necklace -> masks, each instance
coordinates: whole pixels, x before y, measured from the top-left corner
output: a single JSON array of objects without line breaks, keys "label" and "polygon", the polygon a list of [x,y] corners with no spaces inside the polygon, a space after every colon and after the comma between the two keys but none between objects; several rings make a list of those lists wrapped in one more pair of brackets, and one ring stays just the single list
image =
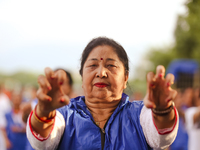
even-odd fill
[{"label": "necklace", "polygon": [[101,122],[106,121],[107,121],[108,118],[105,119],[100,121],[95,121],[95,124],[99,126]]},{"label": "necklace", "polygon": [[[96,125],[100,126],[100,123],[106,121],[107,121],[110,116],[105,119],[97,121],[96,120],[93,115],[92,115],[95,123]],[[87,108],[91,114],[92,114],[95,114],[100,115],[92,111],[88,108]]]}]

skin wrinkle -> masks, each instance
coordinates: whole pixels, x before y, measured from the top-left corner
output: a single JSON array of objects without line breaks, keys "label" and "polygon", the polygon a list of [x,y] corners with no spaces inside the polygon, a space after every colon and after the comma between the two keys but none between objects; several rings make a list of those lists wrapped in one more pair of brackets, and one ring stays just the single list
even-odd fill
[{"label": "skin wrinkle", "polygon": [[[100,124],[101,129],[102,128],[106,122],[105,118],[109,118],[118,105],[119,101],[120,102],[123,91],[126,87],[126,84],[128,79],[128,75],[125,74],[125,71],[123,63],[121,62],[116,53],[111,46],[103,45],[105,46],[98,46],[92,50],[87,59],[85,63],[83,68],[82,85],[85,95],[85,102],[87,106],[91,112],[94,119],[94,120],[98,118],[98,120],[105,120],[104,123]],[[95,83],[103,83],[108,85],[102,88],[95,86]],[[100,59],[103,58],[103,60]]]}]

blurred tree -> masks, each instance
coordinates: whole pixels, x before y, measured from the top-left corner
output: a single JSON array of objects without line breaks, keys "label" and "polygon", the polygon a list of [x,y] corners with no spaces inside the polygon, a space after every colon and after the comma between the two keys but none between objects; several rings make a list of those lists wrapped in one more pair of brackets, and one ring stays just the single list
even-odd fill
[{"label": "blurred tree", "polygon": [[14,82],[18,82],[23,86],[28,84],[31,85],[37,86],[37,77],[39,74],[27,72],[18,72],[10,75],[8,75],[1,73],[0,74],[0,81],[2,82],[9,81]]},{"label": "blurred tree", "polygon": [[187,0],[186,5],[188,11],[187,14],[179,16],[177,22],[176,29],[174,33],[175,37],[175,48],[176,54],[178,58],[191,58],[200,61],[200,28],[199,24],[200,20],[200,0]]},{"label": "blurred tree", "polygon": [[179,15],[177,20],[176,27],[174,33],[175,41],[173,45],[172,43],[173,46],[157,48],[152,48],[147,55],[147,59],[152,63],[154,68],[159,64],[163,64],[166,68],[172,60],[178,58],[183,58],[194,59],[198,61],[200,61],[200,28],[199,24],[200,20],[200,0],[187,0],[185,4],[187,8],[187,13],[182,15]]},{"label": "blurred tree", "polygon": [[[174,37],[174,42],[167,46],[157,47],[151,48],[145,57],[146,63],[145,65],[141,63],[138,67],[137,70],[138,75],[135,76],[142,76],[142,74],[146,74],[148,71],[152,71],[154,68],[154,73],[157,65],[163,65],[166,69],[172,60],[181,58],[192,59],[196,60],[200,63],[200,24],[199,26],[200,18],[200,0],[186,0],[185,5],[187,9],[187,13],[178,16],[177,18],[177,22],[175,26]],[[131,81],[132,84],[137,85],[144,84],[145,81],[144,78],[139,80],[138,79],[133,79],[136,81]],[[142,91],[146,90],[147,89],[143,89]],[[148,66],[149,67],[144,67],[144,66]]]}]

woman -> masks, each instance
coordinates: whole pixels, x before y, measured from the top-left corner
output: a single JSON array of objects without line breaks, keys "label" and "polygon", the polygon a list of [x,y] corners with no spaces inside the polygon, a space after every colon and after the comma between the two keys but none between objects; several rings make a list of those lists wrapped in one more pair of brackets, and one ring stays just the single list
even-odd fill
[{"label": "woman", "polygon": [[66,80],[65,73],[61,70],[54,72],[49,68],[45,68],[45,76],[38,76],[38,82],[40,86],[38,93],[38,97],[39,101],[34,110],[30,115],[27,130],[29,140],[34,148],[43,150],[47,149],[74,150],[86,150],[107,149],[111,150],[152,149],[164,149],[172,143],[177,133],[178,123],[178,116],[172,102],[176,95],[176,91],[172,90],[170,86],[174,79],[173,74],[168,74],[164,80],[164,66],[157,66],[156,76],[151,72],[147,74],[147,93],[143,101],[128,102],[129,98],[123,91],[126,87],[128,79],[129,68],[127,55],[123,47],[113,40],[102,37],[91,40],[86,47],[82,55],[80,73],[82,77],[82,86],[84,95],[70,100],[63,92],[61,85]]}]

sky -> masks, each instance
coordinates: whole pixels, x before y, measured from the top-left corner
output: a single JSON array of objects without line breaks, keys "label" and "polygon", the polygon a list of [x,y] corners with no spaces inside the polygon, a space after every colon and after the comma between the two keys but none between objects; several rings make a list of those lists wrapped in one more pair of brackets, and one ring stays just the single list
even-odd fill
[{"label": "sky", "polygon": [[184,14],[186,11],[184,4],[186,0],[112,0],[103,0],[99,1],[95,0],[36,0],[32,1],[22,0],[0,0],[0,72],[8,73],[9,74],[21,70],[35,72],[42,72],[45,67],[50,67],[53,69],[61,67],[74,72],[78,72],[79,68],[81,54],[84,48],[91,39],[100,36],[105,36],[113,39],[120,43],[125,48],[130,60],[130,67],[132,72],[143,60],[143,57],[150,48],[169,44],[173,42],[173,34],[175,27],[178,14]]}]

